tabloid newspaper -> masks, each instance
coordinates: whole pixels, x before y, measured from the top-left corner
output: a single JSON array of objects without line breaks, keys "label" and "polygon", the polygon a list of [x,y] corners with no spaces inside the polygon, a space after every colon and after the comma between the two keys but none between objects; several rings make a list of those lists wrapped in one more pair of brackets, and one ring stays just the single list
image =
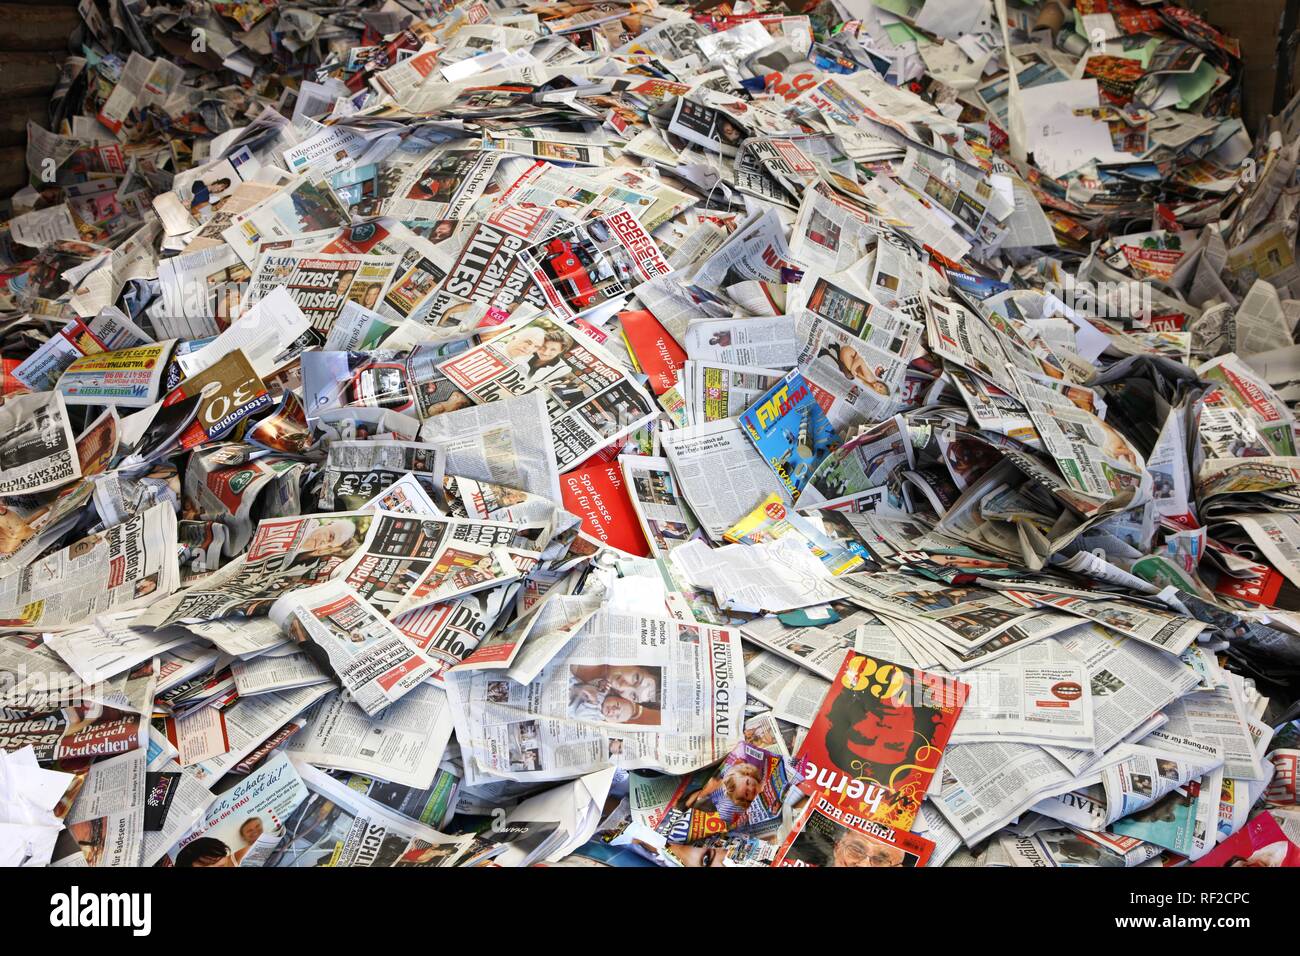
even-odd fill
[{"label": "tabloid newspaper", "polygon": [[327,581],[363,542],[374,516],[368,513],[334,513],[268,519],[259,523],[245,554],[181,594],[151,606],[138,622],[143,625],[164,626],[182,621],[209,621],[234,616],[248,618],[267,615],[273,602],[288,591]]},{"label": "tabloid newspaper", "polygon": [[652,401],[603,348],[573,329],[550,319],[538,318],[505,327],[486,343],[441,363],[439,369],[477,404],[486,404],[537,390],[545,393],[558,466],[563,471],[639,428],[654,416]]},{"label": "tabloid newspaper", "polygon": [[285,815],[283,838],[267,859],[266,865],[278,867],[432,867],[450,865],[467,849],[471,838],[448,836],[401,815],[297,757],[291,765],[301,774],[299,780],[305,791],[301,802]]},{"label": "tabloid newspaper", "polygon": [[11,495],[19,491],[29,493],[61,486],[79,477],[81,472],[75,439],[61,392],[6,395],[0,402],[0,494]]},{"label": "tabloid newspaper", "polygon": [[254,268],[247,296],[247,304],[255,304],[278,288],[286,289],[293,301],[309,320],[312,328],[323,335],[329,331],[347,302],[352,301],[371,309],[379,302],[396,261],[340,255],[273,253],[261,254]]},{"label": "tabloid newspaper", "polygon": [[338,678],[351,699],[367,714],[372,716],[413,690],[433,673],[433,667],[404,636],[355,592],[341,582],[331,581],[312,588],[298,590],[282,598],[271,608],[270,615],[282,628],[290,640],[324,665]]},{"label": "tabloid newspaper", "polygon": [[650,235],[629,211],[620,211],[558,234],[519,253],[519,259],[543,294],[548,305],[564,319],[589,313],[614,300],[621,300],[640,283],[668,273],[670,267]]}]

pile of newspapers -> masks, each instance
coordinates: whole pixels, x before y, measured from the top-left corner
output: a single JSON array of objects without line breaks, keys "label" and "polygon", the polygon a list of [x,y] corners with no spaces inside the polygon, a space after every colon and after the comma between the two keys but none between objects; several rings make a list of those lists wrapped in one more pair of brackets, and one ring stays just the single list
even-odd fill
[{"label": "pile of newspapers", "polygon": [[1299,99],[1252,130],[1242,121],[1239,45],[1186,6],[1160,0],[825,0],[819,4],[602,2],[88,3],[46,125],[29,124],[28,185],[6,202],[0,240],[0,864],[84,866],[1300,866],[1300,436]]}]

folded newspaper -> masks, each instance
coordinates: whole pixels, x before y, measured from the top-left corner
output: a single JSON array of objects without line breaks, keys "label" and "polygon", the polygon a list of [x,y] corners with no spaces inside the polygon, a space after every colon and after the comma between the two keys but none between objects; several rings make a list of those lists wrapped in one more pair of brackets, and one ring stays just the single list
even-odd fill
[{"label": "folded newspaper", "polygon": [[0,206],[0,863],[25,866],[742,866],[1300,866],[1300,266],[1300,97],[1253,129],[1243,123],[1239,43],[1175,2],[876,0],[771,3],[307,0],[248,4],[79,4],[82,23],[43,122],[28,123],[27,184]]}]

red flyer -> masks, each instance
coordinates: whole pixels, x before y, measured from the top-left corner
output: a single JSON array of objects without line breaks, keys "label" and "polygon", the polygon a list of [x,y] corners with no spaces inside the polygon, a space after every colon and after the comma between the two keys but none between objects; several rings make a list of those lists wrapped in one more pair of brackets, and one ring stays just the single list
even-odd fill
[{"label": "red flyer", "polygon": [[687,357],[680,346],[648,310],[621,312],[619,317],[628,349],[640,368],[648,377],[648,382],[655,395],[660,395],[674,385],[678,373]]},{"label": "red flyer", "polygon": [[617,462],[590,465],[560,476],[562,498],[565,509],[582,519],[583,532],[614,548],[638,556],[648,556],[650,552],[638,518],[626,491],[623,475]]}]

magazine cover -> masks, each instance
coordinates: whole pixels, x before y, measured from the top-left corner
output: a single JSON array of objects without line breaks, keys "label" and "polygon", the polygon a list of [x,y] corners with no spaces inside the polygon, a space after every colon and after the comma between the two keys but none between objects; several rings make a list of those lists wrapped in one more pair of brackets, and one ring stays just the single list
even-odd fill
[{"label": "magazine cover", "polygon": [[1203,857],[1190,865],[1197,867],[1300,867],[1300,848],[1287,837],[1272,814],[1265,812],[1254,817],[1235,834],[1225,840]]},{"label": "magazine cover", "polygon": [[692,843],[728,831],[765,832],[778,827],[784,804],[794,796],[797,782],[797,766],[778,753],[757,747],[742,741],[729,753],[720,766],[677,777],[633,775],[633,785],[637,791],[633,799],[634,812],[638,820],[647,824],[673,844]]},{"label": "magazine cover", "polygon": [[805,760],[804,777],[834,805],[864,818],[909,832],[970,688],[963,683],[860,653],[850,651],[825,696],[797,757]]},{"label": "magazine cover", "polygon": [[792,370],[740,416],[740,423],[751,440],[793,497],[797,497],[822,460],[840,444],[835,431],[799,370]]},{"label": "magazine cover", "polygon": [[821,796],[812,796],[782,844],[772,865],[778,867],[924,867],[935,847],[934,843],[916,834],[891,828],[863,818]]}]

